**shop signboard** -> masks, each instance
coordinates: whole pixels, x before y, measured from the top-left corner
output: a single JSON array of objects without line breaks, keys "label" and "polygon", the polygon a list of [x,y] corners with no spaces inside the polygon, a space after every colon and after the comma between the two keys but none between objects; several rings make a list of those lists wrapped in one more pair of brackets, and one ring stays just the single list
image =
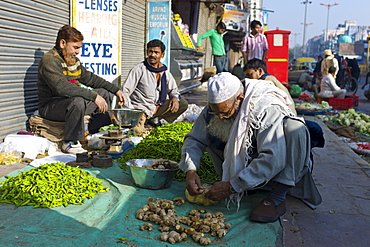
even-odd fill
[{"label": "shop signboard", "polygon": [[148,23],[148,41],[155,39],[159,39],[164,43],[166,47],[165,56],[161,62],[167,66],[169,65],[170,45],[170,26],[171,22],[170,18],[171,10],[170,5],[170,1],[160,1],[150,0],[148,3],[148,19],[147,17]]},{"label": "shop signboard", "polygon": [[224,9],[223,21],[226,25],[226,29],[228,30],[235,31],[239,31],[246,32],[247,28],[248,9],[243,9],[232,4],[225,4]]},{"label": "shop signboard", "polygon": [[121,73],[121,46],[122,0],[103,0],[99,1],[93,0],[72,0],[71,8],[72,18],[72,26],[78,29],[83,34],[84,38],[83,44],[79,56],[81,62],[86,69],[98,75],[111,82],[119,83],[118,79]]}]

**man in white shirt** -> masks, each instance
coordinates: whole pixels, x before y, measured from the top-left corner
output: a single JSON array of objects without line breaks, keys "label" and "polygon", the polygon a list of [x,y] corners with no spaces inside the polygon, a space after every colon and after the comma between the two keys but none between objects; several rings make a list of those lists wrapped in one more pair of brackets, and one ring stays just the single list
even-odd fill
[{"label": "man in white shirt", "polygon": [[341,89],[336,83],[334,78],[336,70],[335,66],[331,66],[328,70],[328,74],[324,75],[323,79],[321,81],[321,86],[320,93],[317,95],[322,98],[328,98],[332,97],[339,98],[345,98],[346,93],[346,89]]},{"label": "man in white shirt", "polygon": [[268,48],[268,44],[267,41],[266,36],[260,33],[262,26],[261,22],[257,21],[258,20],[253,20],[250,25],[251,29],[251,33],[245,36],[242,41],[242,49],[241,49],[245,63],[254,58],[257,58],[265,62]]}]

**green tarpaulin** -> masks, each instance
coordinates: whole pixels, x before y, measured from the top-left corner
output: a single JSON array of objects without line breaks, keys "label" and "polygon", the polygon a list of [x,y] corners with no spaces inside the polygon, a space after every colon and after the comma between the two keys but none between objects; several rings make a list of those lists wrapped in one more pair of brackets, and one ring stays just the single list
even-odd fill
[{"label": "green tarpaulin", "polygon": [[[67,207],[45,208],[32,208],[32,206],[23,206],[15,209],[15,205],[0,203],[0,246],[101,246],[113,246],[118,245],[127,246],[170,246],[170,244],[159,240],[160,233],[156,224],[153,231],[140,231],[139,228],[144,222],[135,218],[136,210],[145,205],[148,197],[167,199],[172,199],[176,197],[184,197],[185,183],[174,181],[169,189],[157,190],[140,189],[134,186],[130,176],[124,173],[115,163],[112,167],[105,169],[91,168],[86,170],[103,181],[105,186],[110,187],[108,192],[100,193],[93,198],[88,200],[84,205],[71,205]],[[212,246],[274,246],[280,225],[278,222],[265,224],[252,222],[247,217],[253,209],[267,194],[257,193],[243,199],[238,212],[236,205],[232,205],[230,209],[226,208],[223,202],[205,208],[211,213],[223,212],[231,227],[227,235],[221,239],[212,237]],[[177,215],[186,215],[190,209],[204,207],[194,204],[186,203],[177,207]],[[176,243],[175,246],[200,246],[189,238],[186,242]],[[21,170],[10,173],[9,176],[15,176],[21,171],[27,171],[34,167],[28,166]],[[127,238],[126,243],[117,243],[118,238]],[[6,180],[3,176],[0,181]]]}]

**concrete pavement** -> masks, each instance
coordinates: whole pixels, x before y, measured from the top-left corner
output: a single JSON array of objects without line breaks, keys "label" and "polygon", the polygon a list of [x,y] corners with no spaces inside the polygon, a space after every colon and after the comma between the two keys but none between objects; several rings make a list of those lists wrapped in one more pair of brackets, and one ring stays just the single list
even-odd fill
[{"label": "concrete pavement", "polygon": [[[317,118],[308,116],[307,119],[317,122],[322,128],[324,132],[326,143],[324,148],[316,148],[313,150],[314,158],[314,166],[313,173],[314,179],[322,196],[323,200],[322,204],[317,209],[312,210],[299,200],[292,197],[288,197],[287,202],[287,213],[281,217],[281,221],[282,229],[277,237],[276,246],[297,247],[297,246],[344,247],[364,247],[370,245],[370,168],[369,164],[353,151],[343,142]],[[196,89],[184,95],[190,104],[196,104],[200,106],[205,106],[207,98],[206,95],[207,91],[206,86],[202,85]],[[370,104],[361,90],[364,80],[360,80],[359,90],[357,94],[361,98],[358,109],[366,113],[370,111]]]}]

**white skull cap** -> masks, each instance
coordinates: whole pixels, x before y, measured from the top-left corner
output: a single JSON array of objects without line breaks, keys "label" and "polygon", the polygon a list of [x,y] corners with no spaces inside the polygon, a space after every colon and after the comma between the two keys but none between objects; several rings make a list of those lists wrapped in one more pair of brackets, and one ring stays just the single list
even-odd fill
[{"label": "white skull cap", "polygon": [[212,77],[208,79],[208,102],[212,104],[217,104],[225,101],[231,98],[239,91],[240,87],[242,84],[238,77],[235,76],[228,72],[221,72],[223,73],[219,73]]}]

